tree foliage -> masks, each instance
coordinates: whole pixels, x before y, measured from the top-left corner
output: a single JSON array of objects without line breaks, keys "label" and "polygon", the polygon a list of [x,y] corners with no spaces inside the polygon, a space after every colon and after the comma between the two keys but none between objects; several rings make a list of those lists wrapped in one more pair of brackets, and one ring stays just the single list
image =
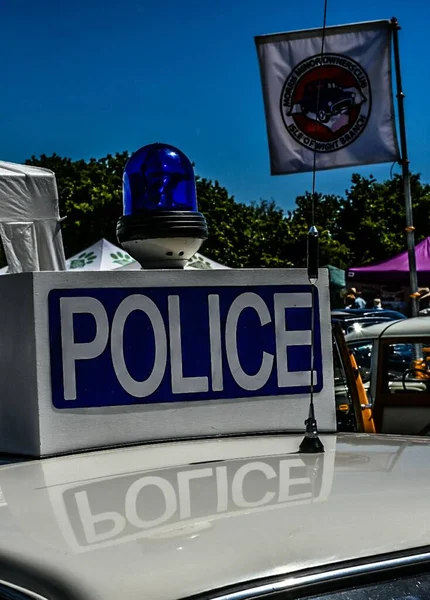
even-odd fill
[{"label": "tree foliage", "polygon": [[[383,260],[404,250],[406,246],[405,229],[405,208],[403,192],[403,181],[401,175],[396,175],[390,180],[381,183],[376,181],[372,176],[365,178],[358,175],[353,175],[351,188],[347,190],[345,198],[341,200],[338,224],[337,238],[340,242],[348,245],[354,265],[362,265]],[[420,241],[430,234],[429,221],[430,197],[430,186],[421,183],[419,175],[415,174],[411,176],[411,188],[416,242]]]},{"label": "tree foliage", "polygon": [[[285,212],[274,203],[263,200],[247,204],[237,202],[219,182],[196,177],[199,208],[208,221],[209,237],[202,250],[208,257],[232,267],[258,267],[305,266],[307,235],[313,212],[320,235],[320,265],[332,264],[341,268],[360,265],[385,259],[405,249],[405,219],[402,178],[397,175],[385,182],[379,182],[371,176],[366,178],[356,174],[352,178],[351,185],[343,197],[336,195],[306,194],[297,198],[295,210]],[[116,223],[122,212],[122,173],[129,154],[124,152],[98,159],[72,161],[57,155],[33,157],[26,163],[51,169],[56,173],[60,202],[61,215],[67,217],[62,226],[66,256],[72,256],[103,237],[116,244]],[[411,182],[417,242],[429,235],[430,186],[421,182],[419,175],[413,174]]]}]

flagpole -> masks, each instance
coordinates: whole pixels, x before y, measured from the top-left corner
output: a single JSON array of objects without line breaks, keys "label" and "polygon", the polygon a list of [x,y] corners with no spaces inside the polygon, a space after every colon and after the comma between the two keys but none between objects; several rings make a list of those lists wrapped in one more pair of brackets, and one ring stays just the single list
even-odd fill
[{"label": "flagpole", "polygon": [[418,315],[418,302],[417,298],[418,290],[415,249],[415,239],[413,222],[413,218],[409,164],[406,135],[404,103],[405,94],[403,92],[401,74],[398,32],[400,28],[397,18],[393,17],[390,22],[392,27],[393,35],[393,45],[396,79],[398,112],[401,153],[401,160],[399,161],[402,167],[402,174],[405,205],[406,227],[407,244],[410,276],[410,291],[412,314],[414,317]]}]

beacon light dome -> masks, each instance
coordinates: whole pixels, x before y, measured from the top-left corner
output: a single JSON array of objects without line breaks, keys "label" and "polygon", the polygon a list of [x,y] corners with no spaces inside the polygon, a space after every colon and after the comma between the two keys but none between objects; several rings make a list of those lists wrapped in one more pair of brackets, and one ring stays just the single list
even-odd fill
[{"label": "beacon light dome", "polygon": [[198,212],[194,171],[190,160],[178,149],[168,145],[156,143],[146,146],[135,152],[126,164],[123,177],[123,191],[124,215],[134,214],[142,210],[176,210]]},{"label": "beacon light dome", "polygon": [[123,200],[124,214],[118,222],[117,229],[118,240],[127,252],[140,262],[143,268],[183,268],[188,260],[196,253],[207,236],[207,228],[205,218],[198,211],[194,171],[191,163],[185,154],[175,147],[165,144],[155,143],[143,147],[132,155],[125,167],[123,178]]}]

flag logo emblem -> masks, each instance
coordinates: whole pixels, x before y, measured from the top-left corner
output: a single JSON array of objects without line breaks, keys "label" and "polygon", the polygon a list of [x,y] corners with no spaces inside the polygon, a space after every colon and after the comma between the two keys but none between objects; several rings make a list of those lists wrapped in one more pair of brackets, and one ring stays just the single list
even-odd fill
[{"label": "flag logo emblem", "polygon": [[371,92],[369,78],[364,69],[355,61],[346,56],[334,54],[325,54],[307,58],[295,66],[283,85],[280,102],[280,106],[283,122],[288,132],[296,142],[309,149],[321,153],[326,153],[338,151],[355,141],[366,128],[371,112]]}]

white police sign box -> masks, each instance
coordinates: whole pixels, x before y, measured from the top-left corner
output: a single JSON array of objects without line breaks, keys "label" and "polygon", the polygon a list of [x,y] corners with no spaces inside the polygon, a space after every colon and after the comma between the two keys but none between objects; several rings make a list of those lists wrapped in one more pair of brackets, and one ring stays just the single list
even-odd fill
[{"label": "white police sign box", "polygon": [[[0,379],[0,452],[16,452],[38,456],[115,444],[193,436],[207,436],[262,431],[302,431],[308,409],[311,378],[312,292],[305,270],[230,270],[214,272],[168,271],[85,273],[36,273],[5,276],[0,282],[3,309],[0,319],[2,341]],[[314,294],[314,384],[316,411],[320,429],[325,431],[335,430],[335,409],[331,347],[328,276],[323,269]]]}]

